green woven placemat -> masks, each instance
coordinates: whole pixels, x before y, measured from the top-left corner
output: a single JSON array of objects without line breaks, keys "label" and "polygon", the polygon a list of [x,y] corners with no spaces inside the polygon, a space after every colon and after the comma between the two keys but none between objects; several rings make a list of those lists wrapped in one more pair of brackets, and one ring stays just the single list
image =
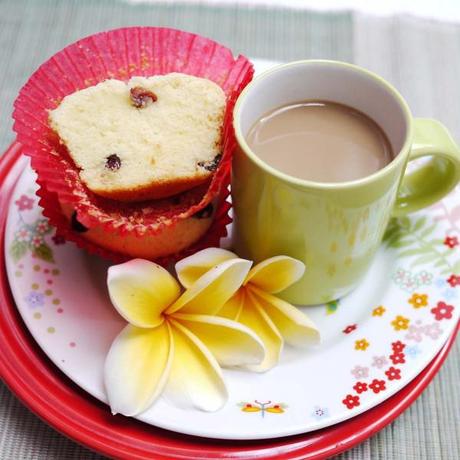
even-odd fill
[{"label": "green woven placemat", "polygon": [[229,46],[235,54],[278,60],[290,60],[317,57],[345,60],[351,60],[352,55],[351,36],[351,16],[347,14],[325,14],[261,8],[253,9],[241,8],[198,6],[187,4],[132,4],[120,1],[98,0],[61,1],[53,0],[0,0],[0,86],[1,108],[0,131],[0,151],[4,150],[13,137],[11,115],[13,101],[18,91],[33,71],[45,60],[66,45],[82,37],[100,31],[129,25],[149,25],[173,27],[201,34]]},{"label": "green woven placemat", "polygon": [[[235,52],[254,57],[285,61],[306,58],[325,58],[353,61],[376,71],[395,84],[407,99],[416,115],[433,116],[444,122],[456,136],[460,137],[460,26],[407,18],[376,19],[349,13],[317,13],[295,10],[264,8],[194,6],[189,4],[130,4],[120,1],[98,0],[0,0],[0,153],[13,139],[11,115],[13,101],[19,89],[38,65],[65,45],[94,32],[122,26],[137,25],[170,26],[202,34],[227,45]],[[359,446],[341,455],[341,459],[374,460],[453,460],[459,458],[460,394],[460,346],[458,342],[438,376],[418,400],[390,426]],[[54,460],[102,458],[58,434],[25,408],[13,397],[4,385],[0,384],[0,459],[10,460]],[[452,301],[458,306],[458,298]]]}]

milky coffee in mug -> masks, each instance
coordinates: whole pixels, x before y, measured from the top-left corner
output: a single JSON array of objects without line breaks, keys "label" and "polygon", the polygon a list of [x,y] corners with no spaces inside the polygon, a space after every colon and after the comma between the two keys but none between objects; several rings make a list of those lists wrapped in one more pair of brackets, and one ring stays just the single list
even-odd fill
[{"label": "milky coffee in mug", "polygon": [[[255,78],[241,93],[234,108],[234,127],[238,145],[233,158],[232,175],[232,197],[234,216],[233,243],[236,253],[257,262],[276,255],[287,255],[305,262],[306,270],[302,279],[278,295],[293,303],[308,305],[331,301],[345,295],[364,277],[380,245],[389,219],[423,208],[442,198],[458,183],[460,176],[460,156],[458,147],[442,123],[429,119],[414,119],[404,99],[391,85],[379,76],[357,66],[341,62],[313,60],[294,62],[276,67]],[[295,124],[307,125],[303,118],[308,119],[308,126],[317,126],[306,138],[296,139],[300,129]],[[407,162],[425,156],[429,158],[419,167],[406,173]],[[280,148],[276,147],[276,136],[286,136]],[[339,161],[343,153],[347,161]],[[258,150],[264,142],[268,142],[263,149]],[[306,156],[316,152],[316,158]],[[353,168],[347,168],[347,163],[353,163]],[[321,156],[318,148],[323,143]]]},{"label": "milky coffee in mug", "polygon": [[376,122],[363,113],[349,106],[328,101],[303,101],[276,108],[265,114],[253,124],[247,136],[247,142],[252,151],[265,162],[280,171],[298,178],[320,182],[342,182],[358,179],[374,173],[388,164],[393,158],[391,146],[386,135]]}]

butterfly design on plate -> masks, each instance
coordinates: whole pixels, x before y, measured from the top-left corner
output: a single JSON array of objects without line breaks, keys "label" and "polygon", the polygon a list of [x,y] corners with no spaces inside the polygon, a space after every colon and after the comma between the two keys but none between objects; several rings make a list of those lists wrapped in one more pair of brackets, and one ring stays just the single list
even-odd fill
[{"label": "butterfly design on plate", "polygon": [[283,414],[288,406],[283,403],[272,403],[272,401],[261,402],[257,400],[253,400],[255,401],[251,403],[247,402],[238,403],[240,407],[243,412],[257,412],[261,414],[262,418],[264,417],[266,413]]}]

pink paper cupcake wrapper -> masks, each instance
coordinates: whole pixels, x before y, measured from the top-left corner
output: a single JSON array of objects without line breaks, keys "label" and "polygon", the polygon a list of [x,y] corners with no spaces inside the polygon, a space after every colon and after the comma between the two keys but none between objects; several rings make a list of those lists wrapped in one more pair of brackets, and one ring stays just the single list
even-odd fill
[{"label": "pink paper cupcake wrapper", "polygon": [[[24,153],[31,157],[32,167],[36,170],[40,187],[44,189],[41,195],[41,204],[51,217],[61,234],[62,225],[69,227],[64,217],[57,218],[59,202],[72,205],[78,214],[78,218],[86,227],[103,226],[107,231],[140,236],[158,233],[166,226],[174,225],[178,220],[190,217],[208,205],[229,184],[232,153],[235,147],[235,138],[232,123],[232,113],[237,97],[253,76],[253,65],[243,56],[234,57],[229,49],[213,41],[197,35],[173,29],[150,27],[131,27],[104,32],[88,37],[68,46],[45,62],[31,77],[22,89],[14,105],[14,127],[18,140],[24,147]],[[223,145],[222,158],[209,186],[198,188],[185,194],[186,198],[177,204],[163,200],[150,204],[151,212],[145,213],[139,204],[118,203],[96,196],[80,180],[78,170],[48,125],[48,112],[56,107],[66,95],[111,78],[126,80],[135,75],[148,76],[166,74],[171,72],[180,72],[209,79],[221,86],[227,96],[227,103],[223,127]]]},{"label": "pink paper cupcake wrapper", "polygon": [[[38,204],[43,207],[43,203],[47,204],[43,211],[44,216],[48,218],[51,224],[57,229],[56,234],[69,241],[73,241],[79,248],[84,249],[90,253],[104,258],[116,263],[119,263],[131,259],[127,255],[111,251],[100,246],[86,239],[83,235],[76,232],[71,229],[67,219],[60,210],[60,205],[56,194],[48,190],[42,185],[37,193],[40,199]],[[228,214],[231,206],[227,199],[229,195],[229,191],[226,187],[219,197],[220,202],[215,214],[213,222],[210,228],[202,238],[187,248],[177,253],[155,259],[156,263],[168,268],[176,262],[200,250],[210,247],[218,247],[220,239],[228,236],[227,227],[232,221]]]}]

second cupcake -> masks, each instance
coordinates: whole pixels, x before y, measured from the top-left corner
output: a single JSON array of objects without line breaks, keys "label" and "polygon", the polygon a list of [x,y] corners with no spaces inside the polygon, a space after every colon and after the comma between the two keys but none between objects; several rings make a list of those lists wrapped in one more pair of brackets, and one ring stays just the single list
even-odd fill
[{"label": "second cupcake", "polygon": [[[21,91],[15,105],[15,130],[38,175],[40,203],[44,208],[44,213],[57,228],[58,233],[92,252],[117,260],[129,257],[142,257],[166,263],[207,246],[216,245],[226,231],[228,205],[225,201],[228,194],[231,155],[234,147],[234,137],[229,115],[237,96],[252,77],[252,65],[244,58],[233,59],[229,50],[213,42],[194,35],[170,29],[142,28],[128,28],[104,33],[89,37],[66,48],[40,67]],[[115,71],[111,70],[118,59],[111,55],[111,64],[95,76],[95,64],[116,41],[131,42],[135,35],[138,49],[137,59],[128,59]],[[62,72],[64,61],[67,69],[71,61],[75,69],[77,54],[80,62],[78,74],[67,74],[58,87],[54,85]],[[29,116],[32,103],[36,114],[33,121]],[[82,73],[89,74],[81,89]],[[47,92],[43,94],[43,80],[47,80]],[[87,66],[82,66],[82,53]],[[97,42],[97,56],[93,50]]]}]

